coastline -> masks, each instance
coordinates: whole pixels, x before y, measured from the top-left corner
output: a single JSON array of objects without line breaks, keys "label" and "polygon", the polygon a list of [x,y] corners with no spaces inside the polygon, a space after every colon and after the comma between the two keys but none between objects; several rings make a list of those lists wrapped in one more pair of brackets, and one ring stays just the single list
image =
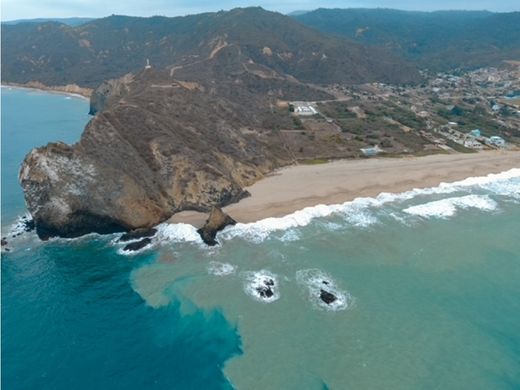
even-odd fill
[{"label": "coastline", "polygon": [[76,85],[58,86],[47,86],[38,82],[23,84],[15,83],[11,83],[2,83],[0,88],[10,88],[26,90],[38,91],[48,93],[58,94],[72,97],[88,101],[90,101],[90,97],[93,91],[93,90],[86,88],[82,88]]},{"label": "coastline", "polygon": [[[398,193],[418,188],[436,187],[443,182],[453,182],[472,177],[494,174],[520,167],[520,151],[486,151],[473,154],[461,154],[431,155],[420,157],[386,158],[382,157],[364,160],[340,160],[318,165],[299,165],[282,168],[247,188],[251,196],[222,209],[238,222],[248,223],[271,217],[281,217],[310,206],[321,204],[340,204],[361,197],[374,197],[383,192]],[[194,211],[183,211],[171,217],[168,223],[188,223],[198,227],[203,226],[208,214]]]}]

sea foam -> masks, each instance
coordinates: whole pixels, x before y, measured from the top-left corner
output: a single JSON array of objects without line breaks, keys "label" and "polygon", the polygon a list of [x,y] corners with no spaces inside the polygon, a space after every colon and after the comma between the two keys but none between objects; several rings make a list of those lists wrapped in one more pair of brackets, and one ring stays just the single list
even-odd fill
[{"label": "sea foam", "polygon": [[[355,300],[353,298],[349,293],[338,288],[338,287],[332,278],[324,272],[318,269],[304,269],[296,272],[296,280],[307,288],[309,293],[309,299],[316,307],[333,311],[344,310],[351,306]],[[327,303],[319,297],[325,292],[333,295],[335,299],[333,302]]]},{"label": "sea foam", "polygon": [[215,261],[211,261],[208,266],[208,273],[217,276],[226,276],[235,273],[236,269],[236,267],[231,264],[227,263],[223,263]]},{"label": "sea foam", "polygon": [[269,271],[265,270],[254,272],[250,271],[244,273],[245,280],[244,287],[245,292],[260,302],[268,303],[272,303],[280,298],[279,286],[278,283],[277,276]]},{"label": "sea foam", "polygon": [[[233,226],[229,226],[218,234],[220,242],[239,237],[259,244],[277,232],[284,232],[279,239],[288,242],[298,240],[300,235],[297,229],[306,226],[316,219],[329,217],[333,215],[342,219],[346,226],[353,226],[357,228],[366,228],[378,223],[377,210],[388,204],[404,202],[421,196],[453,194],[459,192],[465,192],[470,194],[427,203],[423,205],[411,206],[397,212],[392,211],[391,216],[398,221],[406,221],[398,214],[419,215],[425,217],[441,217],[445,218],[455,214],[457,209],[476,208],[486,211],[495,210],[498,204],[487,196],[472,194],[475,190],[482,190],[487,191],[494,195],[504,196],[511,199],[520,199],[520,168],[515,168],[505,172],[479,177],[472,177],[452,183],[442,183],[436,187],[416,189],[400,193],[390,193],[384,192],[373,198],[361,197],[342,204],[326,205],[322,204],[302,209],[282,217],[274,218],[267,218],[251,223],[238,223]],[[171,242],[189,242],[205,247],[196,228],[188,224],[179,223],[175,224],[164,223],[157,226],[158,232],[152,241]]]},{"label": "sea foam", "polygon": [[403,210],[406,213],[419,216],[425,218],[446,218],[455,215],[458,209],[464,209],[473,208],[485,211],[491,211],[497,209],[497,203],[486,195],[468,195],[466,196],[449,198],[409,207]]}]

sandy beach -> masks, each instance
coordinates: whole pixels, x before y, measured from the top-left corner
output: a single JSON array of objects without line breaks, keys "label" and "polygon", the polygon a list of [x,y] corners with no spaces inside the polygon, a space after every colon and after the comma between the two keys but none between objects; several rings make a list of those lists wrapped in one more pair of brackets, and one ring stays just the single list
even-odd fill
[{"label": "sandy beach", "polygon": [[1,88],[14,89],[18,89],[41,92],[63,95],[88,101],[90,101],[90,96],[92,92],[90,89],[77,87],[78,86],[64,86],[48,87],[39,83],[29,84],[6,83],[1,85]]},{"label": "sandy beach", "polygon": [[[384,192],[397,193],[413,189],[436,186],[443,182],[452,182],[475,176],[482,176],[492,173],[497,173],[514,168],[520,168],[520,151],[488,151],[472,154],[433,155],[421,157],[387,158],[378,158],[359,160],[343,160],[317,165],[302,165],[286,167],[277,171],[247,188],[251,195],[238,203],[227,206],[223,210],[240,222],[252,222],[269,217],[280,217],[309,206],[320,204],[337,204],[352,200],[358,197],[372,197]],[[172,216],[170,222],[182,222],[201,226],[208,215],[199,212],[185,211]]]}]

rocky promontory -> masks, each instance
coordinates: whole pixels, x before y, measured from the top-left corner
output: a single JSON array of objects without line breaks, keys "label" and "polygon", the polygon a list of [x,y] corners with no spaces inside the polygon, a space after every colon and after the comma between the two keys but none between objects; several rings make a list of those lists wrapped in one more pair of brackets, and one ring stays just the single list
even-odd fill
[{"label": "rocky promontory", "polygon": [[205,243],[210,246],[213,246],[217,244],[216,237],[217,233],[225,228],[225,227],[236,224],[236,221],[231,217],[223,212],[221,208],[217,207],[213,207],[209,216],[206,222],[202,228],[198,229],[198,232]]},{"label": "rocky promontory", "polygon": [[253,183],[275,168],[292,162],[292,158],[281,143],[276,128],[279,120],[292,121],[285,111],[283,115],[272,111],[277,101],[305,95],[320,98],[329,96],[248,62],[235,47],[224,48],[203,63],[159,70],[151,68],[102,85],[92,96],[91,108],[96,114],[86,127],[79,142],[73,145],[54,143],[32,150],[26,157],[21,168],[19,178],[25,193],[26,204],[35,221],[37,233],[42,240],[54,236],[73,237],[92,232],[107,233],[152,227],[182,210],[210,211],[213,206],[224,206],[237,201],[248,194],[243,188]]}]

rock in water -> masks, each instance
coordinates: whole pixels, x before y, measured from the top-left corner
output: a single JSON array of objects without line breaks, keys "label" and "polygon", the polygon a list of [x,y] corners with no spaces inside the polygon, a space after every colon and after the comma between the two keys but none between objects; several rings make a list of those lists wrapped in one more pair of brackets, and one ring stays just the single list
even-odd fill
[{"label": "rock in water", "polygon": [[222,230],[229,225],[235,225],[236,221],[228,215],[223,212],[219,207],[213,207],[213,208],[205,224],[202,228],[197,230],[201,237],[204,242],[208,245],[213,246],[218,243],[215,238],[217,233]]},{"label": "rock in water", "polygon": [[6,252],[10,252],[10,249],[7,247],[8,243],[6,237],[2,237],[1,240],[1,250]]},{"label": "rock in water", "polygon": [[145,238],[141,240],[136,242],[131,243],[127,245],[122,249],[125,251],[136,251],[146,246],[152,242],[150,238]]},{"label": "rock in water", "polygon": [[34,230],[35,229],[35,225],[34,221],[26,216],[22,216],[20,220],[21,223],[25,232],[30,232]]},{"label": "rock in water", "polygon": [[139,239],[147,237],[152,237],[157,233],[157,229],[153,228],[144,228],[140,229],[137,229],[130,232],[124,234],[119,238],[118,242],[125,242],[127,241]]},{"label": "rock in water", "polygon": [[337,300],[337,297],[333,294],[325,290],[321,289],[320,290],[320,299],[325,303],[329,305]]},{"label": "rock in water", "polygon": [[274,293],[273,289],[275,284],[273,279],[267,279],[262,283],[265,285],[257,287],[256,290],[261,298],[271,298],[274,294]]}]

